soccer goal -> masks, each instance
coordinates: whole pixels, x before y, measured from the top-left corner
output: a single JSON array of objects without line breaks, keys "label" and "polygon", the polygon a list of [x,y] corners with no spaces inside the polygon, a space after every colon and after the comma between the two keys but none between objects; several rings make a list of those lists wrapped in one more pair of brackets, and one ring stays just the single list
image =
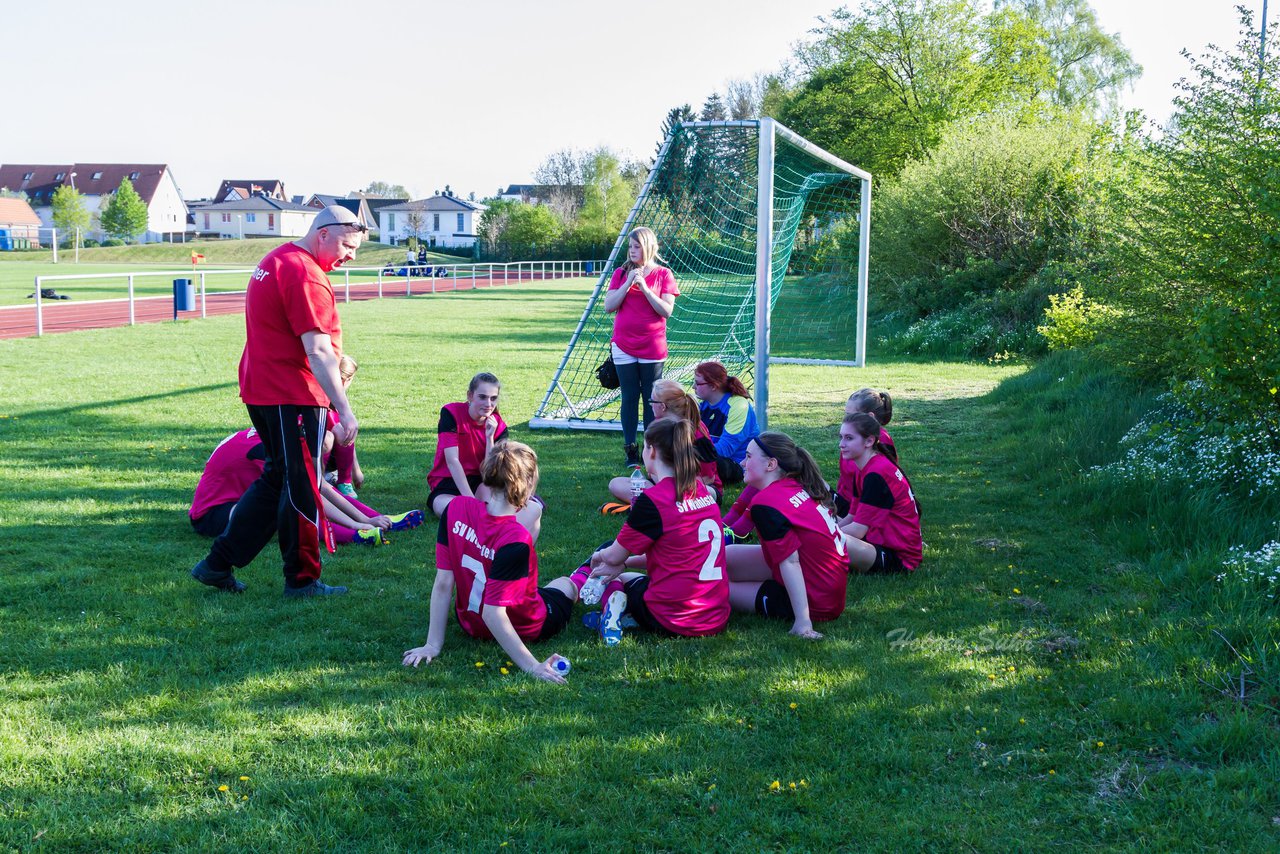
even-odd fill
[{"label": "soccer goal", "polygon": [[619,429],[619,392],[602,389],[594,371],[609,356],[613,317],[602,308],[611,272],[625,257],[628,232],[639,225],[652,227],[660,243],[660,260],[674,271],[681,293],[668,326],[669,351],[663,375],[690,386],[694,367],[702,361],[717,359],[751,389],[761,426],[767,423],[769,364],[792,363],[863,366],[865,353],[871,175],[818,147],[772,119],[746,121],[690,122],[676,126],[664,141],[648,177],[590,297],[546,393],[530,425],[537,428]]}]

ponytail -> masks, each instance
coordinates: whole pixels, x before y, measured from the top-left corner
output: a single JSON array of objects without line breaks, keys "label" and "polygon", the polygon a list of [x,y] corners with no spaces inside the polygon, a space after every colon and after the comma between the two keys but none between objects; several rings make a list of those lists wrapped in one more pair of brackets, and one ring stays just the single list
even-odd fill
[{"label": "ponytail", "polygon": [[777,460],[784,475],[797,481],[815,502],[833,510],[831,493],[816,462],[811,454],[797,444],[786,434],[778,432],[765,432],[756,437],[754,441],[769,456]]},{"label": "ponytail", "polygon": [[652,388],[653,399],[664,404],[669,415],[688,420],[694,428],[695,434],[700,423],[700,412],[697,400],[678,383],[672,379],[660,378],[654,381]]},{"label": "ponytail", "polygon": [[855,412],[863,412],[873,414],[881,426],[886,426],[891,422],[893,406],[890,394],[886,391],[870,388],[864,388],[853,393],[848,400],[848,405],[853,407]]},{"label": "ponytail", "polygon": [[707,361],[697,365],[694,370],[695,374],[699,375],[708,383],[720,391],[729,395],[751,399],[751,395],[741,381],[735,376],[729,376],[724,365],[717,361]]},{"label": "ponytail", "polygon": [[652,447],[662,461],[673,469],[676,483],[676,492],[678,501],[693,493],[696,487],[699,470],[699,463],[693,447],[694,427],[687,419],[662,419],[654,420],[644,432],[645,445]]},{"label": "ponytail", "polygon": [[536,453],[526,444],[514,441],[508,441],[494,445],[482,462],[480,468],[481,482],[491,489],[502,493],[511,506],[520,509],[527,505],[538,484],[539,472]]}]

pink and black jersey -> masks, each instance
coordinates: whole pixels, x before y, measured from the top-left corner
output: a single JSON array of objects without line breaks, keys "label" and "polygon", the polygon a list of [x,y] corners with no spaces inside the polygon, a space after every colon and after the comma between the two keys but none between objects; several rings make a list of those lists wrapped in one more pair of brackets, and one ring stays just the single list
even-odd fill
[{"label": "pink and black jersey", "polygon": [[668,477],[643,492],[636,500],[617,538],[618,544],[633,554],[646,554],[649,581],[644,600],[654,618],[671,632],[685,636],[715,635],[724,629],[730,615],[729,588],[725,573],[722,522],[718,505],[704,484],[697,482],[691,495],[679,498],[675,493],[675,478]]},{"label": "pink and black jersey", "polygon": [[[427,478],[429,487],[433,489],[451,476],[445,460],[444,450],[451,447],[458,447],[459,459],[466,475],[478,475],[485,454],[486,442],[483,422],[478,425],[469,415],[466,401],[448,404],[441,408],[437,429],[438,439],[432,468]],[[495,444],[507,437],[507,426],[499,412],[494,411],[498,426],[493,439]]]},{"label": "pink and black jersey", "polygon": [[[836,489],[834,490],[837,515],[841,517],[852,515],[856,509],[858,501],[858,496],[855,490],[855,478],[857,471],[857,465],[851,460],[847,460],[841,457],[839,463],[839,477]],[[887,430],[881,428],[880,443],[892,451],[892,459],[896,462],[896,448]]]},{"label": "pink and black jersey", "polygon": [[864,541],[895,551],[907,570],[914,570],[922,560],[922,539],[918,507],[909,482],[898,466],[882,454],[875,454],[855,476],[855,490],[860,499],[852,520],[868,528]]},{"label": "pink and black jersey", "polygon": [[743,489],[725,517],[726,523],[737,536],[744,537],[751,533],[754,529],[750,513],[750,503],[759,490],[747,484]]},{"label": "pink and black jersey", "polygon": [[251,428],[233,434],[222,441],[215,449],[206,463],[195,491],[188,517],[194,520],[199,519],[213,507],[226,503],[236,503],[261,474],[265,465],[265,450],[255,429]]},{"label": "pink and black jersey", "polygon": [[538,591],[538,564],[530,533],[512,516],[490,516],[482,500],[458,496],[446,507],[439,524],[436,551],[437,570],[453,571],[456,585],[455,609],[460,625],[469,636],[487,639],[492,637],[482,617],[484,606],[505,606],[512,626],[520,637],[527,640],[538,638],[546,617],[546,606]]},{"label": "pink and black jersey", "polygon": [[766,560],[776,581],[783,584],[780,565],[792,553],[798,552],[811,618],[815,622],[836,619],[844,611],[849,565],[842,535],[829,511],[817,502],[792,478],[782,478],[759,491],[753,499],[750,512]]},{"label": "pink and black jersey", "polygon": [[719,475],[716,452],[714,442],[707,427],[699,420],[696,430],[693,445],[699,464],[699,478],[713,486],[719,494],[723,492],[723,484]]}]

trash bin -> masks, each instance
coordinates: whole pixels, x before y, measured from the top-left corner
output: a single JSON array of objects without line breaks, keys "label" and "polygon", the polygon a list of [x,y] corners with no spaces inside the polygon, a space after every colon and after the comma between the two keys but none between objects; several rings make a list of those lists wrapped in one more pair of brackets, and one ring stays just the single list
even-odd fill
[{"label": "trash bin", "polygon": [[173,279],[174,305],[175,316],[178,311],[191,311],[195,309],[195,292],[193,280],[186,278]]},{"label": "trash bin", "polygon": [[593,266],[594,266],[592,261],[586,261],[585,263],[584,270],[586,275],[593,275]]}]

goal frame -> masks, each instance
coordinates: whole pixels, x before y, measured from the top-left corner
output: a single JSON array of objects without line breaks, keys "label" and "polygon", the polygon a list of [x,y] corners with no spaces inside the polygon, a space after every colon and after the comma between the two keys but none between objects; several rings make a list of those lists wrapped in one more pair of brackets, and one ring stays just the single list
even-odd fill
[{"label": "goal frame", "polygon": [[[571,413],[578,408],[560,381],[602,291],[606,287],[623,245],[678,132],[685,128],[758,127],[757,174],[757,222],[755,288],[755,341],[753,401],[761,431],[768,428],[769,364],[792,364],[865,367],[872,174],[841,159],[773,119],[765,118],[754,120],[685,122],[675,126],[667,135],[601,272],[546,392],[529,426],[536,429],[550,428],[619,431],[622,424],[616,420],[544,416],[557,394]],[[774,166],[776,145],[779,138],[821,161],[860,180],[855,351],[851,360],[782,358],[770,355],[772,310],[770,289],[773,278],[773,254]],[[602,389],[596,400],[618,394]]]}]

